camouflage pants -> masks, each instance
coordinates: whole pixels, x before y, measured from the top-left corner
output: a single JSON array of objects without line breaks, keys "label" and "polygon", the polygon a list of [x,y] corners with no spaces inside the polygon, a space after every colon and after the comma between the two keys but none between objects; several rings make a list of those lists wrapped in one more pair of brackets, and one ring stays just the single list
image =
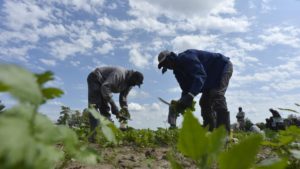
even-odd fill
[{"label": "camouflage pants", "polygon": [[227,65],[225,66],[222,77],[220,82],[220,86],[218,88],[209,90],[203,92],[201,98],[199,102],[201,109],[201,113],[203,120],[203,124],[205,127],[208,126],[210,131],[214,129],[212,128],[218,127],[222,125],[225,126],[226,129],[229,133],[230,129],[230,114],[227,108],[226,98],[225,97],[225,93],[228,87],[230,78],[231,78],[233,71],[233,67],[231,62],[229,61]]}]

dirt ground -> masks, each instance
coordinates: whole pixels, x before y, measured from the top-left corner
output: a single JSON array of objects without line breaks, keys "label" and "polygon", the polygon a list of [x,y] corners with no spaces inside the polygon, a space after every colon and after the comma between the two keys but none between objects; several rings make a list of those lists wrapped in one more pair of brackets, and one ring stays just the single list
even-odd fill
[{"label": "dirt ground", "polygon": [[[96,165],[90,166],[73,161],[70,161],[65,168],[68,169],[170,169],[171,167],[170,163],[167,158],[168,151],[172,151],[170,147],[140,148],[142,147],[130,146],[101,148],[95,144],[91,145],[94,149],[98,150],[101,157],[101,161]],[[257,154],[257,163],[261,162],[267,158],[274,157],[274,152],[273,154],[270,148],[262,147],[262,148],[259,154]],[[197,168],[194,163],[190,160],[184,157],[179,153],[175,155],[177,159],[184,168],[193,169]],[[212,168],[217,168],[216,166]]]},{"label": "dirt ground", "polygon": [[[99,150],[102,159],[99,164],[93,166],[89,166],[75,162],[69,162],[66,168],[69,169],[167,169],[171,168],[170,164],[167,158],[167,154],[170,149],[171,148],[165,147],[147,148],[143,148],[131,146],[123,146],[125,147],[105,148],[96,148]],[[181,156],[178,156],[178,158],[181,162],[185,168],[189,168],[191,169],[196,168],[190,160],[188,160]]]}]

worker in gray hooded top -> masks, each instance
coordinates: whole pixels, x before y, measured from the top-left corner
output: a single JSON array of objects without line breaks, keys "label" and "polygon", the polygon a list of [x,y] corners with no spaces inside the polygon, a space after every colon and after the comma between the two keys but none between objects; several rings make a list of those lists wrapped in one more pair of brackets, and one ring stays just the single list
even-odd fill
[{"label": "worker in gray hooded top", "polygon": [[[135,86],[139,86],[143,84],[143,80],[144,78],[142,73],[137,71],[132,70],[128,70],[124,68],[120,67],[112,67],[106,66],[108,67],[101,67],[97,68],[89,74],[87,78],[88,88],[88,101],[89,107],[93,106],[97,110],[99,111],[101,115],[112,121],[110,111],[118,118],[120,122],[126,122],[131,117],[128,111],[127,96],[132,88]],[[98,124],[98,121],[90,114],[90,127],[93,132],[95,128]],[[112,97],[113,97],[113,93],[119,93],[119,102],[121,109],[119,112],[119,108],[114,101]],[[120,128],[125,127],[121,124]]]}]

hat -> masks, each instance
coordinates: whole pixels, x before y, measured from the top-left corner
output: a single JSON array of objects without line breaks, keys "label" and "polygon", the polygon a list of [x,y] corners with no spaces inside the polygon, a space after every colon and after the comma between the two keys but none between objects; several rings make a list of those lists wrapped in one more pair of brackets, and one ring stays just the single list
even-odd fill
[{"label": "hat", "polygon": [[158,56],[158,62],[159,62],[158,66],[159,70],[162,66],[162,64],[167,58],[170,54],[171,52],[167,50],[165,50],[161,52],[160,53]]},{"label": "hat", "polygon": [[141,84],[143,84],[144,77],[142,73],[138,71],[135,71],[132,76],[135,84],[140,87]]}]

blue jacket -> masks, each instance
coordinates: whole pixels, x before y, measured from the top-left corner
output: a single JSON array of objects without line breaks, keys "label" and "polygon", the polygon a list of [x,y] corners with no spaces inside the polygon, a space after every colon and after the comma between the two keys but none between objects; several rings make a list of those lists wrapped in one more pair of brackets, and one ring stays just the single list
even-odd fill
[{"label": "blue jacket", "polygon": [[223,54],[215,53],[192,49],[189,49],[170,58],[174,60],[176,65],[173,72],[181,88],[183,93],[191,93],[195,96],[201,92],[211,89],[216,88],[220,85],[220,81],[224,70],[225,65],[229,62],[229,58],[222,55]]}]

